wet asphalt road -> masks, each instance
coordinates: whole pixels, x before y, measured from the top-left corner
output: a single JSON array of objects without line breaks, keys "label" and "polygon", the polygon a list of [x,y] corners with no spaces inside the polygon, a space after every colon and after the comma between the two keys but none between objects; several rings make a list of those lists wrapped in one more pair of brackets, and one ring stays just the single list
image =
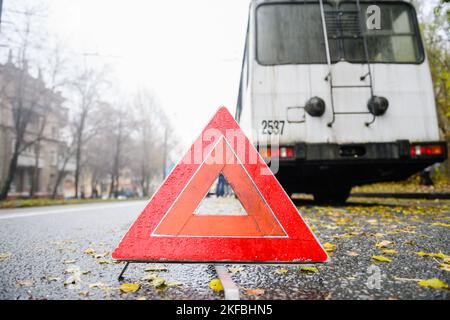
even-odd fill
[{"label": "wet asphalt road", "polygon": [[[440,256],[420,256],[415,252],[439,253],[450,254],[450,201],[377,200],[353,198],[348,206],[340,207],[320,207],[307,200],[296,200],[300,212],[313,229],[322,244],[327,243],[330,251],[330,263],[316,266],[316,272],[301,271],[299,266],[230,265],[233,279],[239,287],[243,299],[450,299],[450,290],[421,287],[417,282],[426,279],[437,278],[450,285],[450,273],[440,268],[449,258]],[[207,284],[217,276],[212,266],[199,264],[177,265],[152,265],[166,268],[156,272],[143,271],[151,265],[133,264],[127,271],[125,282],[141,284],[138,292],[120,293],[117,277],[124,264],[112,261],[110,253],[147,203],[143,201],[108,203],[0,210],[0,299],[223,299],[223,293],[212,291]],[[169,286],[155,287],[144,276],[165,279]],[[391,262],[377,262],[372,259],[373,254],[389,258]],[[376,247],[383,241],[390,241],[383,248]],[[87,248],[96,252],[84,253]]]}]

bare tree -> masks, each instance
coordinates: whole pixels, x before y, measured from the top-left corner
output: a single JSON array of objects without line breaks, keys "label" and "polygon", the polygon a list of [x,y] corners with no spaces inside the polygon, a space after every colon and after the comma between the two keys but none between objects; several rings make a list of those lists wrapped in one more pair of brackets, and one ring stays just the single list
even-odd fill
[{"label": "bare tree", "polygon": [[154,96],[147,90],[140,90],[134,96],[132,105],[136,120],[135,127],[136,132],[135,139],[135,152],[133,153],[137,159],[133,165],[134,172],[138,178],[144,196],[147,197],[151,194],[151,182],[157,176],[164,178],[169,160],[170,151],[176,146],[176,140],[174,134],[167,116],[161,108],[159,108]]},{"label": "bare tree", "polygon": [[78,74],[72,84],[75,102],[76,111],[73,119],[75,148],[74,152],[75,158],[75,197],[78,198],[79,194],[81,164],[82,165],[83,148],[88,140],[97,132],[99,124],[102,120],[101,117],[96,119],[94,123],[90,122],[92,114],[93,114],[100,103],[101,92],[107,84],[106,77],[106,69],[99,71],[92,68],[85,68]]},{"label": "bare tree", "polygon": [[2,103],[1,108],[11,108],[13,120],[13,132],[15,139],[11,157],[8,165],[7,176],[0,190],[0,200],[6,199],[17,171],[18,161],[20,154],[35,143],[38,139],[30,134],[30,124],[34,125],[34,132],[39,132],[43,130],[43,125],[39,127],[39,123],[42,118],[45,103],[42,98],[46,88],[29,75],[30,52],[39,48],[36,44],[36,36],[32,31],[35,17],[38,13],[39,9],[35,7],[27,7],[21,13],[23,19],[17,19],[21,22],[12,26],[12,30],[6,34],[17,51],[17,61],[16,66],[13,66],[13,57],[12,50],[10,50],[9,62],[3,71],[2,76],[3,85],[1,89]]}]

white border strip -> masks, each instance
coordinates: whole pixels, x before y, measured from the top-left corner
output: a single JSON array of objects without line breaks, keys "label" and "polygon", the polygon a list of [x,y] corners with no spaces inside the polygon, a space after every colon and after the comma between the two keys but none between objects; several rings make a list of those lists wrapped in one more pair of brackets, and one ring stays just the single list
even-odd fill
[{"label": "white border strip", "polygon": [[221,265],[215,265],[215,269],[224,288],[225,300],[240,300],[239,289],[233,281],[230,276],[226,267]]}]

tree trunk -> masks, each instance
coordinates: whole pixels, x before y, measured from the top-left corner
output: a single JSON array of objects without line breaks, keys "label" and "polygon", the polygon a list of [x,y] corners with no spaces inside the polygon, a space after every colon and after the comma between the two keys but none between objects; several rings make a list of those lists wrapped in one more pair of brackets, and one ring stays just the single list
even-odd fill
[{"label": "tree trunk", "polygon": [[40,147],[40,140],[36,140],[35,157],[35,163],[32,172],[32,181],[29,194],[31,198],[34,197],[35,194],[38,188],[39,172],[39,167]]},{"label": "tree trunk", "polygon": [[0,192],[0,200],[4,200],[6,199],[10,189],[13,180],[14,180],[17,169],[17,166],[19,154],[17,151],[15,151],[10,161],[9,166],[7,178]]}]

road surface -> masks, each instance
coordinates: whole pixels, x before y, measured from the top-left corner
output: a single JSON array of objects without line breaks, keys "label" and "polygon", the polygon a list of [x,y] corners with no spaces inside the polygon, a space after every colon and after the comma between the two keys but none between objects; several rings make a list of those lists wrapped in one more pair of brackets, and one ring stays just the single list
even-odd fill
[{"label": "road surface", "polygon": [[[422,201],[382,199],[376,201],[356,198],[346,207],[319,207],[306,200],[296,200],[300,212],[313,229],[322,244],[327,244],[331,259],[329,263],[302,270],[300,266],[228,265],[232,278],[239,287],[242,299],[450,299],[450,290],[429,288],[419,285],[417,281],[437,278],[450,285],[450,272],[445,270],[450,252],[450,202],[444,200]],[[0,299],[224,299],[223,292],[215,292],[209,288],[209,282],[218,276],[212,266],[201,264],[151,265],[131,264],[122,283],[116,279],[124,264],[112,261],[110,254],[145,205],[145,201],[88,204],[19,209],[0,209]],[[233,198],[219,200],[221,210],[240,210]],[[140,288],[137,292],[123,293],[118,289],[123,282],[140,284]],[[381,255],[391,262],[375,261],[372,257]],[[153,279],[165,279],[158,282]]]}]

